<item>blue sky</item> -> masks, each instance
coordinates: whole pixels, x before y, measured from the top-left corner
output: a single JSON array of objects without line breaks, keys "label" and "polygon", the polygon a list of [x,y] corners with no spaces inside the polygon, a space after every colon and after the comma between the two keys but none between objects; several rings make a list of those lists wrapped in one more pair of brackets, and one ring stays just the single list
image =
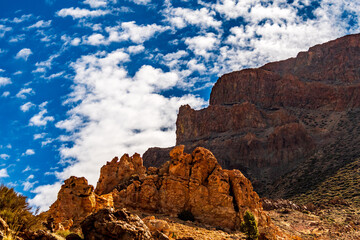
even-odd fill
[{"label": "blue sky", "polygon": [[30,204],[45,210],[54,201],[63,180],[73,175],[84,176],[95,186],[101,166],[114,157],[125,153],[144,152],[150,146],[168,147],[175,144],[175,124],[178,107],[186,103],[198,109],[206,106],[212,86],[219,76],[225,73],[245,68],[261,66],[267,62],[293,57],[312,46],[347,34],[359,32],[360,2],[347,0],[323,0],[319,1],[301,0],[220,0],[216,1],[168,0],[81,0],[77,1],[63,0],[1,0],[0,8],[0,181],[29,197]]}]

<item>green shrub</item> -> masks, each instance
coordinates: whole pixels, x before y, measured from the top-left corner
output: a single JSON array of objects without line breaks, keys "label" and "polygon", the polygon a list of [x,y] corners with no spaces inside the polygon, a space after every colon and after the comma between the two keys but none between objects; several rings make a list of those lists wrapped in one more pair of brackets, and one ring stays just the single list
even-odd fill
[{"label": "green shrub", "polygon": [[254,216],[250,211],[246,211],[244,215],[244,221],[242,222],[240,227],[242,232],[244,232],[249,240],[254,240],[258,239],[259,235],[257,224],[256,220]]},{"label": "green shrub", "polygon": [[65,238],[71,233],[70,230],[60,230],[55,233],[55,234],[64,238]]},{"label": "green shrub", "polygon": [[17,233],[26,229],[30,229],[39,223],[38,219],[31,213],[31,208],[27,202],[25,197],[20,194],[15,192],[13,188],[9,188],[3,185],[0,185],[0,217],[4,219],[9,226],[10,229]]}]

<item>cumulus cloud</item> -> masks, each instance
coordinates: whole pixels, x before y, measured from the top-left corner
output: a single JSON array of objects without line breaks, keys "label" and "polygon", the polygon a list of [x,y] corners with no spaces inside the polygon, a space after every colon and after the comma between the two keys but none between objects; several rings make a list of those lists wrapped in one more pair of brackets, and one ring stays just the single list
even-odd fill
[{"label": "cumulus cloud", "polygon": [[63,159],[76,159],[76,163],[68,167],[62,172],[56,174],[59,179],[63,180],[72,175],[86,176],[93,185],[98,179],[100,167],[108,160],[118,154],[139,152],[143,153],[149,146],[170,146],[175,144],[175,128],[176,112],[180,105],[188,103],[195,107],[204,106],[204,101],[192,95],[167,98],[161,95],[160,92],[175,87],[180,80],[176,73],[166,72],[148,65],[142,66],[133,77],[129,77],[127,71],[122,67],[123,63],[129,61],[129,56],[120,49],[105,55],[100,54],[85,56],[72,65],[76,73],[74,80],[74,91],[67,102],[78,102],[78,105],[68,112],[69,118],[59,122],[56,126],[71,132],[71,139],[75,144],[71,147],[64,147],[59,150]]},{"label": "cumulus cloud", "polygon": [[0,87],[3,86],[8,85],[12,83],[11,79],[6,77],[0,77]]},{"label": "cumulus cloud", "polygon": [[33,139],[35,140],[44,138],[46,135],[46,133],[40,133],[38,134],[34,134]]},{"label": "cumulus cloud", "polygon": [[7,32],[11,31],[12,29],[13,28],[0,24],[0,38],[3,38]]},{"label": "cumulus cloud", "polygon": [[8,173],[6,168],[2,169],[0,169],[0,178],[4,178],[9,177]]},{"label": "cumulus cloud", "polygon": [[29,102],[26,103],[20,106],[21,111],[25,112],[29,111],[29,109],[35,106],[33,103]]},{"label": "cumulus cloud", "polygon": [[70,16],[74,19],[86,18],[93,17],[98,17],[106,15],[110,13],[110,11],[108,10],[103,10],[99,9],[95,10],[81,9],[77,7],[76,8],[70,7],[72,8],[64,8],[57,12],[57,15],[61,17],[65,17]]},{"label": "cumulus cloud", "polygon": [[26,99],[28,95],[33,95],[35,93],[33,89],[31,88],[22,88],[16,95],[17,98]]},{"label": "cumulus cloud", "polygon": [[0,154],[0,158],[4,160],[6,160],[10,158],[11,157],[7,154]]},{"label": "cumulus cloud", "polygon": [[8,91],[6,91],[2,93],[1,97],[5,97],[4,98],[9,96],[10,94],[10,92]]},{"label": "cumulus cloud", "polygon": [[107,45],[113,42],[131,41],[135,43],[140,44],[148,40],[153,37],[156,33],[160,33],[165,31],[169,29],[169,27],[161,26],[156,24],[142,25],[137,25],[134,20],[130,22],[123,22],[120,26],[112,27],[108,27],[105,29],[109,36],[105,37],[104,35],[99,33],[95,33],[83,39],[83,44],[96,45]]},{"label": "cumulus cloud", "polygon": [[30,156],[35,154],[35,151],[32,149],[28,149],[21,155],[26,156]]},{"label": "cumulus cloud", "polygon": [[129,0],[139,5],[145,5],[151,3],[151,0]]},{"label": "cumulus cloud", "polygon": [[30,182],[31,181],[26,181],[22,183],[23,189],[24,191],[28,191],[32,189],[34,186],[34,185],[38,183],[38,181]]},{"label": "cumulus cloud", "polygon": [[22,59],[26,61],[27,61],[28,57],[32,54],[33,54],[31,50],[32,49],[26,48],[21,49],[16,55],[15,58],[18,59]]},{"label": "cumulus cloud", "polygon": [[[109,1],[107,0],[86,0],[82,3],[87,4],[92,8],[106,7]],[[110,2],[116,2],[116,0],[112,1]]]},{"label": "cumulus cloud", "polygon": [[44,116],[47,114],[47,110],[45,109],[43,109],[37,114],[32,117],[29,121],[29,125],[32,126],[46,126],[48,122],[50,122],[54,121],[54,117],[50,116]]},{"label": "cumulus cloud", "polygon": [[33,193],[37,195],[33,198],[28,200],[29,204],[33,207],[39,207],[40,212],[41,211],[46,211],[48,210],[50,205],[56,201],[57,195],[61,187],[61,183],[57,181],[57,183],[45,185],[40,186],[31,191]]},{"label": "cumulus cloud", "polygon": [[207,33],[206,35],[187,38],[185,40],[185,44],[187,44],[189,49],[193,51],[196,55],[202,56],[208,59],[211,55],[210,51],[217,49],[217,45],[218,46],[220,42],[216,35],[213,33]]},{"label": "cumulus cloud", "polygon": [[39,20],[39,21],[32,25],[28,27],[28,29],[37,28],[47,28],[51,26],[52,20],[45,21],[43,20]]},{"label": "cumulus cloud", "polygon": [[195,10],[186,8],[174,8],[170,7],[164,11],[166,19],[170,24],[178,28],[183,28],[189,25],[194,25],[198,26],[202,28],[208,28],[210,27],[217,28],[221,26],[222,22],[214,19],[216,12],[206,8],[196,9]]}]

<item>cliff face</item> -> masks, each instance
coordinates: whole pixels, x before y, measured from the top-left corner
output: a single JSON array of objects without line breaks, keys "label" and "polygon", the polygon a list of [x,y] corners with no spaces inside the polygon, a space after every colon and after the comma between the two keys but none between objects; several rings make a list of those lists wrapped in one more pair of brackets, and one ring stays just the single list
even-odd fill
[{"label": "cliff face", "polygon": [[[300,52],[296,58],[267,64],[260,68],[243,70],[226,74],[217,81],[212,90],[210,98],[210,104],[207,108],[197,111],[185,105],[180,108],[176,124],[177,144],[185,144],[190,151],[199,145],[210,149],[224,168],[236,168],[241,170],[253,183],[256,190],[263,196],[289,197],[302,191],[321,181],[344,164],[360,156],[360,149],[352,147],[360,143],[358,126],[360,103],[360,34],[348,36],[310,48],[308,52]],[[144,154],[145,164],[156,163],[154,156],[161,156],[161,149],[151,149]],[[340,161],[335,155],[343,156]],[[158,163],[163,162],[158,157]]]},{"label": "cliff face", "polygon": [[263,210],[259,196],[253,190],[251,182],[238,170],[223,170],[212,153],[208,150],[200,147],[195,149],[191,154],[184,153],[184,146],[180,145],[171,150],[168,156],[169,161],[159,168],[151,167],[147,169],[143,166],[141,157],[137,154],[131,157],[124,155],[120,160],[116,158],[109,162],[102,168],[100,178],[96,189],[87,184],[86,179],[73,177],[65,181],[58,195],[58,199],[50,208],[47,215],[52,217],[59,228],[60,224],[65,229],[76,226],[90,214],[106,207],[134,209],[147,212],[160,213],[176,216],[185,212],[190,212],[197,221],[215,226],[233,229],[238,229],[242,220],[245,211],[250,210],[256,217],[262,231],[272,232],[276,231],[267,215]]}]

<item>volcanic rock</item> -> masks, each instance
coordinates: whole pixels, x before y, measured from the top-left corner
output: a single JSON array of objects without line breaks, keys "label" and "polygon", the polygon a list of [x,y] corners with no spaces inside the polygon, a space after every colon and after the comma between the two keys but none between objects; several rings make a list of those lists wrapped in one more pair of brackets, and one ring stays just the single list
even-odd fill
[{"label": "volcanic rock", "polygon": [[112,192],[114,201],[114,207],[119,208],[124,207],[154,212],[164,213],[169,215],[176,216],[185,211],[191,212],[195,219],[203,223],[233,229],[238,228],[242,218],[243,214],[246,210],[251,210],[257,218],[260,226],[269,226],[270,220],[263,211],[258,195],[253,190],[250,182],[239,170],[223,170],[212,153],[208,150],[200,147],[195,149],[192,154],[184,153],[184,146],[176,146],[170,153],[171,160],[166,163],[158,170],[158,174],[148,174],[144,178],[132,181],[128,186],[124,186],[117,188]]},{"label": "volcanic rock", "polygon": [[148,228],[140,218],[136,215],[130,213],[124,209],[122,209],[117,211],[107,208],[98,211],[87,217],[81,224],[82,231],[85,239],[94,240],[101,240],[105,239],[112,240],[143,240],[152,239],[151,234]]},{"label": "volcanic rock", "polygon": [[135,154],[131,157],[125,153],[120,160],[116,157],[110,162],[109,162],[101,168],[100,174],[100,178],[97,185],[95,192],[96,194],[101,195],[111,192],[114,188],[123,182],[125,182],[135,176],[139,177],[143,177],[147,169],[143,165],[143,161],[139,154]]},{"label": "volcanic rock", "polygon": [[105,207],[112,207],[113,205],[112,195],[111,194],[99,196],[94,193],[94,187],[88,184],[88,181],[84,177],[78,178],[73,176],[68,179],[65,182],[62,186],[58,194],[57,200],[51,206],[47,214],[49,216],[53,219],[56,231],[57,229],[65,230],[70,229],[73,225],[77,226],[85,217],[96,211]]},{"label": "volcanic rock", "polygon": [[[240,169],[252,182],[256,191],[263,196],[287,198],[308,191],[343,166],[360,156],[360,148],[354,148],[360,144],[360,129],[358,125],[360,118],[360,41],[360,34],[354,34],[314,47],[305,52],[301,52],[294,58],[267,64],[261,68],[243,70],[223,75],[215,84],[210,95],[210,104],[206,109],[194,110],[188,105],[180,107],[176,124],[177,145],[184,144],[189,152],[199,146],[209,149],[217,158],[221,166],[227,169]],[[151,148],[144,155],[145,165],[158,167],[166,161],[165,154],[168,149]]]}]

